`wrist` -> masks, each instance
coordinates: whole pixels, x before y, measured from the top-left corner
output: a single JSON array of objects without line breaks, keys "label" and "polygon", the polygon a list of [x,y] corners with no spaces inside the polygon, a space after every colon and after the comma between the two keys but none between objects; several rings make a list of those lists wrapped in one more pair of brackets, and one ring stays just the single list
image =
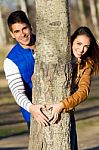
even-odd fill
[{"label": "wrist", "polygon": [[60,103],[62,103],[64,109],[68,108],[67,107],[65,102],[64,101],[65,100],[60,101]]},{"label": "wrist", "polygon": [[34,104],[30,103],[32,104],[29,106],[29,112],[33,111],[34,107],[33,109]]},{"label": "wrist", "polygon": [[63,110],[65,108],[63,102],[61,100],[60,105],[61,109]]}]

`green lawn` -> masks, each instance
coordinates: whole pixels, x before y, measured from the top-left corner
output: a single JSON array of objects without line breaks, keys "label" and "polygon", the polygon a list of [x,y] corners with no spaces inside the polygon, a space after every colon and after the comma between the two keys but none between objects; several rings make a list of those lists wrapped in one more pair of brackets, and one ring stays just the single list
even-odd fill
[{"label": "green lawn", "polygon": [[[12,96],[10,91],[6,88],[8,88],[7,83],[4,76],[3,69],[3,63],[4,59],[6,56],[11,47],[11,45],[3,47],[0,47],[0,114],[2,109],[2,105],[4,105],[4,118],[5,118],[7,114],[5,114],[5,109],[6,111],[8,107],[9,106],[5,104],[10,104],[15,103],[15,102]],[[5,124],[0,127],[0,137],[4,137],[9,136],[15,134],[21,134],[25,132],[27,132],[27,127],[25,122],[21,122],[23,123],[9,124]],[[93,78],[92,83],[90,94],[88,98],[84,103],[79,105],[78,107],[84,108],[85,106],[89,106],[89,108],[92,104],[94,106],[92,107],[99,105],[99,101],[98,103],[99,97],[99,77],[95,77],[97,78]],[[95,118],[97,119],[82,120],[77,122],[77,128],[83,128],[81,127],[92,125],[92,126],[96,125],[96,126],[98,125],[99,127],[99,119]],[[2,112],[3,114],[3,111]],[[13,116],[13,113],[12,114]]]}]

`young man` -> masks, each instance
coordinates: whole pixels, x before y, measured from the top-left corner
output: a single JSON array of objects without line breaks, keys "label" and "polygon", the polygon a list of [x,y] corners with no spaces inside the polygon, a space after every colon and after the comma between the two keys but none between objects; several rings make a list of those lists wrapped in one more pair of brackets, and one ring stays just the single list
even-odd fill
[{"label": "young man", "polygon": [[45,107],[42,105],[36,105],[32,104],[32,82],[31,78],[34,72],[34,66],[35,62],[33,52],[35,52],[35,43],[36,39],[35,35],[32,34],[32,30],[31,25],[26,15],[23,11],[19,10],[19,11],[12,12],[9,16],[7,22],[8,20],[8,25],[12,38],[16,39],[17,43],[15,45],[11,50],[7,56],[4,61],[4,68],[6,79],[8,80],[8,84],[11,91],[17,103],[20,107],[20,109],[25,120],[26,120],[28,127],[30,126],[30,115],[40,124],[45,125],[43,126],[48,125],[48,120],[43,114],[41,111],[42,107],[43,108]]}]

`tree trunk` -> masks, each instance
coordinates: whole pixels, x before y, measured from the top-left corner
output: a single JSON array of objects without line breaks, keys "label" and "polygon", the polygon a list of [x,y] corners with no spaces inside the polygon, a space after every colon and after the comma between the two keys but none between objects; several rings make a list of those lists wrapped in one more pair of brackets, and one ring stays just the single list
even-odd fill
[{"label": "tree trunk", "polygon": [[[96,1],[96,6],[98,19],[99,21],[99,0]],[[99,25],[99,22],[98,23]]]},{"label": "tree trunk", "polygon": [[79,14],[78,14],[80,18],[81,23],[82,25],[86,25],[87,24],[86,19],[85,13],[84,10],[83,0],[77,0],[78,8],[78,10]]},{"label": "tree trunk", "polygon": [[91,17],[94,28],[97,38],[99,38],[99,34],[98,33],[99,29],[97,16],[96,13],[96,8],[94,0],[89,0],[89,2],[91,13]]},{"label": "tree trunk", "polygon": [[18,3],[17,4],[20,9],[25,12],[28,17],[27,6],[27,0],[20,0],[16,2]]},{"label": "tree trunk", "polygon": [[0,5],[0,45],[4,45],[7,44],[6,33],[6,31],[4,27],[4,24],[2,16],[2,10]]},{"label": "tree trunk", "polygon": [[[33,86],[33,103],[36,104],[45,104],[49,105],[52,104],[57,103],[65,97],[69,95],[70,93],[71,71],[71,64],[70,66],[71,57],[69,41],[70,37],[69,13],[69,11],[68,0],[50,0],[52,1],[46,0],[36,0],[36,24],[37,34],[36,32],[37,40],[37,49],[35,67],[35,73],[34,78],[35,78]],[[49,126],[44,127],[39,125],[32,117],[31,125],[30,134],[29,146],[29,150],[70,150],[70,117],[69,113],[62,112],[60,121],[56,124],[52,124]],[[44,111],[45,115],[46,114],[49,118],[51,114],[51,111]]]}]

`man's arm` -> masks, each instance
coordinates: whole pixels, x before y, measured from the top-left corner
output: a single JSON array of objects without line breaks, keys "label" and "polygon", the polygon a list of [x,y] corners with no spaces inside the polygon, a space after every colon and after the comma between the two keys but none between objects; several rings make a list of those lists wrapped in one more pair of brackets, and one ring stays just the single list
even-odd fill
[{"label": "man's arm", "polygon": [[22,80],[21,75],[18,68],[15,63],[10,60],[11,59],[6,58],[4,62],[4,70],[6,78],[8,82],[8,84],[12,94],[14,97],[17,104],[29,112],[29,108],[31,104],[32,106],[32,104],[25,94],[25,90],[24,85]]},{"label": "man's arm", "polygon": [[21,75],[18,68],[15,63],[10,60],[11,59],[6,58],[4,62],[4,70],[6,78],[8,82],[8,84],[12,94],[14,97],[17,104],[26,110],[31,113],[32,117],[34,117],[35,120],[40,124],[45,125],[43,126],[50,124],[47,122],[49,122],[48,118],[41,112],[41,109],[43,109],[46,107],[42,105],[36,105],[32,104],[28,98],[25,93],[25,88],[22,80]]}]

